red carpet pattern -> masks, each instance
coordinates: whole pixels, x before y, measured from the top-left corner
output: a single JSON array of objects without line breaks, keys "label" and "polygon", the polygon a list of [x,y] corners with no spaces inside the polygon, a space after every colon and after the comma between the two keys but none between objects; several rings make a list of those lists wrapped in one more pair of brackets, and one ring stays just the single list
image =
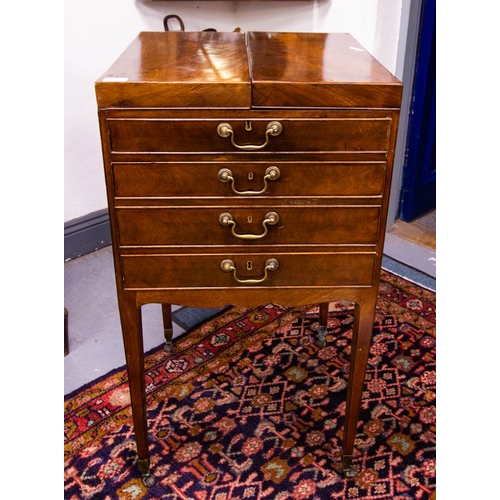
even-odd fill
[{"label": "red carpet pattern", "polygon": [[352,303],[331,302],[326,348],[317,348],[318,307],[286,308],[273,304],[250,310],[233,307],[177,341],[175,355],[168,357],[160,346],[146,356],[149,436],[155,485],[148,490],[143,485],[137,467],[125,368],[115,371],[65,398],[65,499],[182,499],[205,500],[253,499],[397,499],[434,499],[436,478],[435,327],[435,294],[383,271],[359,426],[355,445],[354,464],[361,470],[357,478],[347,479],[341,474],[340,456],[352,328]]}]

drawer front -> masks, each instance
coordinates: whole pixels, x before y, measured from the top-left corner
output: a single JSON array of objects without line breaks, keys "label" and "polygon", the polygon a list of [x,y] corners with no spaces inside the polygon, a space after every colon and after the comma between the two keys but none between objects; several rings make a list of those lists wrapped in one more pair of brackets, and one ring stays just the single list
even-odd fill
[{"label": "drawer front", "polygon": [[[338,118],[302,120],[298,119],[279,119],[282,129],[279,135],[274,136],[266,132],[269,125],[275,120],[263,119],[254,119],[250,117],[246,120],[238,119],[217,119],[189,120],[129,118],[125,119],[111,118],[107,120],[110,135],[111,153],[225,153],[258,152],[335,151],[350,152],[365,151],[387,151],[390,134],[390,118]],[[231,126],[232,134],[222,137],[218,132],[219,125],[225,123]],[[255,145],[260,149],[252,149]]]},{"label": "drawer front", "polygon": [[376,244],[379,226],[380,206],[312,207],[307,206],[293,207],[280,206],[268,207],[223,207],[191,208],[123,208],[117,210],[120,244],[124,246],[131,245],[212,245],[273,244]]},{"label": "drawer front", "polygon": [[188,197],[239,196],[251,199],[256,194],[279,196],[382,196],[386,169],[386,162],[312,162],[214,162],[186,163],[168,162],[146,163],[116,163],[112,164],[115,196],[149,198]]},{"label": "drawer front", "polygon": [[[274,253],[266,255],[244,254],[232,254],[226,253],[209,255],[126,255],[121,257],[124,280],[124,288],[130,289],[222,288],[243,287],[317,287],[340,286],[368,286],[372,284],[374,271],[375,254],[306,254]],[[233,265],[226,265],[230,261]]]}]

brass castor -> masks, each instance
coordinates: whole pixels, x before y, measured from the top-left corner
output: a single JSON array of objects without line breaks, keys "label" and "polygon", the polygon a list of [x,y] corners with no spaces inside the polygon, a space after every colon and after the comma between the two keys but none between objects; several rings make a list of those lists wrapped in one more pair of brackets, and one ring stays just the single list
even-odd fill
[{"label": "brass castor", "polygon": [[326,345],[326,337],[327,327],[325,326],[320,326],[322,325],[318,326],[318,334],[319,338],[316,342],[317,347],[320,348],[324,348]]},{"label": "brass castor", "polygon": [[352,465],[352,459],[353,459],[352,455],[346,455],[342,457],[342,469],[344,474],[346,478],[354,478],[358,476],[359,472],[357,468]]},{"label": "brass castor", "polygon": [[149,467],[150,464],[149,459],[141,459],[137,461],[138,468],[142,475],[142,481],[145,487],[148,488],[152,487],[155,483],[155,478],[152,474]]},{"label": "brass castor", "polygon": [[155,482],[155,478],[151,473],[151,472],[142,475],[142,481],[145,487],[148,488],[154,486]]},{"label": "brass castor", "polygon": [[172,339],[173,335],[173,329],[171,328],[165,328],[164,331],[165,344],[164,345],[164,352],[168,353],[169,354],[173,353],[174,348]]}]

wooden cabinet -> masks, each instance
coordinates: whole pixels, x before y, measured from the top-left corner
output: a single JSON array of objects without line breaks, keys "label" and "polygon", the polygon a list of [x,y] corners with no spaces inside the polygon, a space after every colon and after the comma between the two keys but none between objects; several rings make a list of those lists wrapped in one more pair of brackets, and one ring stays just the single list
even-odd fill
[{"label": "wooden cabinet", "polygon": [[324,340],[328,302],[342,298],[356,303],[343,449],[343,465],[347,475],[352,473],[352,454],[377,294],[402,85],[348,34],[284,33],[149,32],[140,34],[96,84],[119,302],[139,459],[138,463],[146,484],[153,482],[149,466],[140,306],[150,302],[206,307],[234,304],[249,306],[273,302],[288,305],[320,304],[320,335]]}]

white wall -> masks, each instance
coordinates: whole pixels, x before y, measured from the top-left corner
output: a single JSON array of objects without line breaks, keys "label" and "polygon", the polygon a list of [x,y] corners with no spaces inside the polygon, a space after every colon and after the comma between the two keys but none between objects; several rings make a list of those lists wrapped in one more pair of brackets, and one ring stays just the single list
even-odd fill
[{"label": "white wall", "polygon": [[186,31],[198,31],[209,27],[222,31],[232,31],[238,26],[244,31],[282,31],[349,32],[388,69],[399,77],[401,55],[404,51],[405,34],[401,30],[402,7],[410,0],[315,0],[238,2],[230,1],[167,1],[155,2],[148,0],[87,0],[83,2],[65,2],[65,219],[65,222],[107,207],[94,89],[94,82],[110,65],[140,31],[163,31],[163,17],[168,14],[177,14],[183,19]]}]

